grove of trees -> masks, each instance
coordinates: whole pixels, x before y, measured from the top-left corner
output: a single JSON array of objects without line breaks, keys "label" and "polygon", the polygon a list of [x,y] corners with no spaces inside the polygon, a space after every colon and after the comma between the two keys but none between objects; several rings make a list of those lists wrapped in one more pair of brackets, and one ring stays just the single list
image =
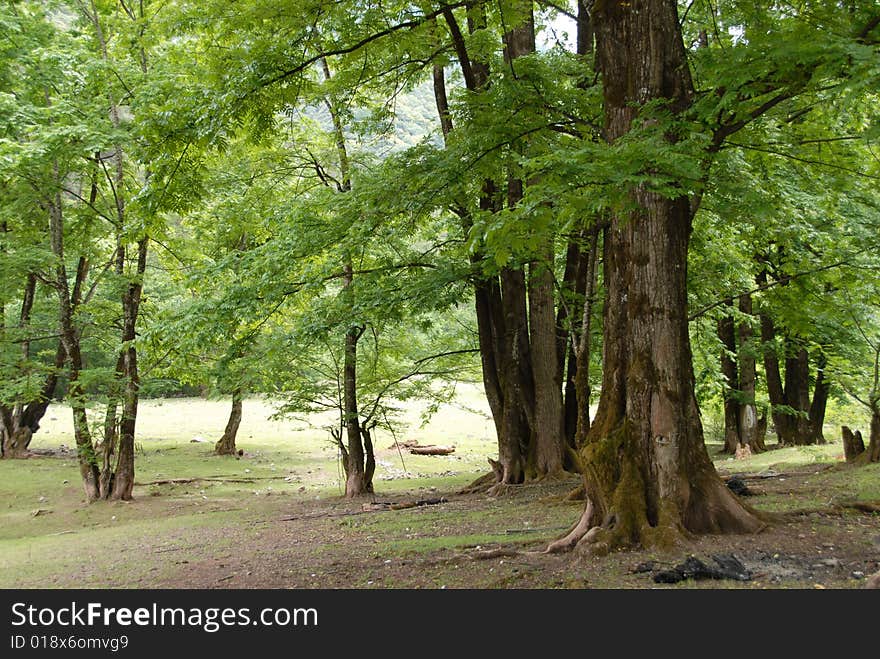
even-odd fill
[{"label": "grove of trees", "polygon": [[859,462],[880,461],[880,10],[868,0],[599,0],[241,1],[199,0],[5,0],[0,6],[0,429],[3,458],[24,457],[51,400],[63,397],[72,410],[80,471],[87,500],[132,498],[140,397],[197,390],[229,398],[230,419],[215,452],[233,455],[245,396],[270,395],[285,415],[334,410],[338,422],[329,431],[342,456],[348,498],[373,493],[375,432],[394,429],[401,400],[446,400],[458,380],[482,382],[498,441],[490,472],[470,487],[492,491],[581,473],[585,503],[582,517],[551,551],[589,544],[597,551],[668,543],[684,534],[755,532],[767,523],[725,486],[712,465],[703,425],[708,412],[722,417],[724,450],[731,453],[840,440],[824,427],[831,400],[861,404],[871,421],[867,446],[849,430],[848,455]]}]

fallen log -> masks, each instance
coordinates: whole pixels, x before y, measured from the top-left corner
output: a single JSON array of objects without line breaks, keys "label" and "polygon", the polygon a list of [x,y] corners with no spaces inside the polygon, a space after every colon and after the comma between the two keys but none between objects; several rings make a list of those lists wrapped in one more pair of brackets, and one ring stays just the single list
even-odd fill
[{"label": "fallen log", "polygon": [[434,505],[438,505],[449,501],[444,497],[434,498],[415,501],[387,502],[373,502],[363,504],[363,511],[367,512],[383,510],[399,510]]},{"label": "fallen log", "polygon": [[455,452],[455,447],[449,447],[429,445],[427,446],[413,446],[408,449],[411,454],[418,455],[448,455]]},{"label": "fallen log", "polygon": [[409,449],[420,446],[418,440],[405,440],[403,441],[398,441],[394,443],[388,447],[389,450],[398,449]]},{"label": "fallen log", "polygon": [[182,478],[173,478],[163,479],[145,482],[135,482],[135,486],[171,485],[190,484],[201,482],[241,483],[252,483],[264,480],[284,480],[287,476],[255,476],[251,477],[204,477]]}]

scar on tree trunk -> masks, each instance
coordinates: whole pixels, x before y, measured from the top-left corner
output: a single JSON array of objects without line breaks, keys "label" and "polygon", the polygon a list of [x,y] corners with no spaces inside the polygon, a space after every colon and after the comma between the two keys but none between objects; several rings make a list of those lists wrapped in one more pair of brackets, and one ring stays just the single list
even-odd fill
[{"label": "scar on tree trunk", "polygon": [[236,443],[236,439],[242,417],[242,393],[240,389],[235,389],[232,394],[232,404],[228,421],[222,436],[215,445],[214,451],[216,455],[233,455],[237,452]]}]

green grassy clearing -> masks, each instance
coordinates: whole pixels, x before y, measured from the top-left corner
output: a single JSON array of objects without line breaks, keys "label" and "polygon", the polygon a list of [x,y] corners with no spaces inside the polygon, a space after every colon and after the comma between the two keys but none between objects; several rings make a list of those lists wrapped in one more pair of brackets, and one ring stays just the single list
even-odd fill
[{"label": "green grassy clearing", "polygon": [[[242,459],[212,456],[213,443],[225,427],[228,402],[191,399],[143,401],[139,415],[136,501],[84,504],[74,453],[16,461],[0,461],[0,587],[147,587],[165,584],[187,566],[239,556],[251,540],[269,529],[293,507],[309,501],[325,510],[355,505],[341,500],[341,466],[325,429],[328,419],[318,417],[305,421],[269,420],[273,408],[264,400],[247,400],[238,444],[247,452]],[[344,552],[351,536],[378,557],[394,561],[481,545],[546,542],[576,518],[580,505],[532,498],[472,506],[461,504],[325,519],[316,524],[313,536],[288,540],[299,551],[291,560]],[[421,406],[412,405],[404,415],[399,439],[416,439],[423,444],[454,444],[457,452],[450,456],[399,455],[389,434],[377,433],[376,499],[408,493],[417,498],[454,491],[486,471],[486,458],[495,454],[492,424],[478,388],[465,386],[459,393],[459,406],[444,406],[425,427],[420,427]],[[778,449],[740,461],[716,454],[720,445],[710,444],[710,451],[722,473],[758,473],[806,471],[807,494],[773,492],[749,501],[758,508],[779,511],[822,506],[844,499],[880,500],[880,464],[860,469],[824,469],[828,464],[843,462],[839,442],[823,446]],[[52,406],[32,448],[49,449],[73,445],[70,412],[63,406]],[[211,479],[183,483],[147,484],[167,479]]]}]

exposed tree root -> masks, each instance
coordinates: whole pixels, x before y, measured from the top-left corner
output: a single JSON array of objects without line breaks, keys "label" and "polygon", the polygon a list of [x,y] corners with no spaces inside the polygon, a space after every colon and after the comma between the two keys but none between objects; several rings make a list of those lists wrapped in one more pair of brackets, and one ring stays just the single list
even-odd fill
[{"label": "exposed tree root", "polygon": [[615,549],[648,546],[669,547],[692,538],[694,534],[756,533],[765,529],[772,517],[762,514],[743,503],[730,492],[720,479],[710,477],[694,495],[700,498],[682,512],[672,502],[661,502],[654,523],[649,523],[644,506],[637,493],[626,488],[628,476],[624,476],[611,498],[607,500],[604,508],[598,508],[588,495],[584,510],[579,520],[566,535],[550,544],[544,553],[558,553],[575,550],[601,555]]},{"label": "exposed tree root", "polygon": [[586,491],[584,485],[580,483],[580,485],[566,494],[563,500],[566,501],[586,501]]},{"label": "exposed tree root", "polygon": [[505,548],[496,548],[498,549],[485,550],[481,550],[468,554],[468,557],[472,560],[487,560],[496,558],[511,557],[520,555],[520,552],[516,550]]},{"label": "exposed tree root", "polygon": [[498,482],[491,486],[487,491],[488,496],[497,498],[499,497],[510,496],[514,494],[522,488],[524,484],[511,484],[502,482]]},{"label": "exposed tree root", "polygon": [[497,483],[495,472],[490,472],[481,476],[457,492],[460,494],[471,494],[485,492]]},{"label": "exposed tree root", "polygon": [[525,478],[525,484],[552,484],[561,482],[571,480],[577,476],[577,474],[563,470],[554,472]]},{"label": "exposed tree root", "polygon": [[[568,533],[563,537],[551,543],[547,548],[544,553],[560,553],[572,550],[579,542],[585,538],[591,529],[590,524],[593,513],[593,503],[588,499],[580,519]],[[594,527],[594,530],[599,527]]]}]

